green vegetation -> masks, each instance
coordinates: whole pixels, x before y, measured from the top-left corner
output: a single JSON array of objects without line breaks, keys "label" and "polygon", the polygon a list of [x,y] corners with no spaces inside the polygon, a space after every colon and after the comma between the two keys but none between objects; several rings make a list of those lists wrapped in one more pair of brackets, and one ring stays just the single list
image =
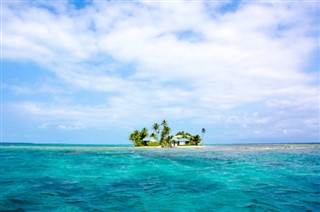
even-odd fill
[{"label": "green vegetation", "polygon": [[[144,146],[160,146],[164,147],[181,146],[196,146],[201,145],[201,143],[202,139],[200,135],[192,135],[189,133],[182,131],[178,132],[175,136],[171,135],[170,136],[171,130],[171,129],[168,125],[168,121],[164,120],[160,123],[162,124],[154,123],[154,124],[152,128],[152,133],[150,134],[148,133],[148,129],[144,128],[140,131],[136,130],[130,134],[129,139],[131,141],[132,141],[135,147]],[[202,130],[202,136],[206,131],[203,127]]]},{"label": "green vegetation", "polygon": [[202,128],[202,137],[204,137],[205,132],[206,134],[206,129],[204,128]]},{"label": "green vegetation", "polygon": [[160,142],[155,142],[149,141],[147,144],[147,146],[159,146],[160,144]]}]

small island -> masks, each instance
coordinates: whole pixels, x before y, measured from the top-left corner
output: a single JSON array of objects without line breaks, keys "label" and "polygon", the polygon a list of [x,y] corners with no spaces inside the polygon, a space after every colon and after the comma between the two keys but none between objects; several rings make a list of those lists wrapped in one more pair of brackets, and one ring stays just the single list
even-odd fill
[{"label": "small island", "polygon": [[[199,135],[192,135],[189,133],[182,131],[180,131],[174,135],[171,135],[171,129],[168,125],[168,122],[164,119],[161,124],[155,123],[152,128],[152,132],[150,135],[147,128],[143,128],[142,131],[136,130],[129,135],[129,140],[133,142],[134,147],[168,147],[189,146],[201,146],[202,137]],[[205,128],[202,128],[202,135],[206,132]]]}]

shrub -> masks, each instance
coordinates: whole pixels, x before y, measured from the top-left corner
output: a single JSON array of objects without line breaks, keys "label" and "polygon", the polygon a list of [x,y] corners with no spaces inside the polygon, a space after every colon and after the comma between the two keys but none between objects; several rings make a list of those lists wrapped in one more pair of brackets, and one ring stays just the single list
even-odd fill
[{"label": "shrub", "polygon": [[144,146],[144,142],[141,140],[137,140],[134,142],[134,146],[139,147],[140,146]]},{"label": "shrub", "polygon": [[148,142],[147,145],[150,146],[159,146],[160,144],[160,142]]}]

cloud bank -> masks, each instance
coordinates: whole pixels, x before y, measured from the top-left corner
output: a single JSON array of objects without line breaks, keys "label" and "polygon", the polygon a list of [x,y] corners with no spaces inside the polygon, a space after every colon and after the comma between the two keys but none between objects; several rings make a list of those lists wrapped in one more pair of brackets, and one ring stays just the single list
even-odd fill
[{"label": "cloud bank", "polygon": [[[5,74],[2,90],[17,97],[3,101],[4,109],[17,114],[27,113],[38,120],[39,129],[54,127],[58,130],[80,130],[86,128],[107,128],[111,126],[127,129],[166,118],[180,126],[186,122],[195,126],[205,126],[209,128],[224,129],[222,133],[210,136],[233,139],[262,138],[277,138],[281,139],[306,138],[314,141],[319,139],[319,64],[315,55],[319,53],[319,8],[316,2],[237,2],[229,1],[219,2],[197,1],[153,2],[145,1],[125,2],[93,1],[83,5],[76,5],[66,2],[23,1],[25,2],[2,2],[2,61],[11,61],[9,68],[18,73],[15,80]],[[15,70],[14,64],[27,62],[37,65],[43,74],[40,79],[34,74]],[[23,80],[28,75],[31,80]]]}]

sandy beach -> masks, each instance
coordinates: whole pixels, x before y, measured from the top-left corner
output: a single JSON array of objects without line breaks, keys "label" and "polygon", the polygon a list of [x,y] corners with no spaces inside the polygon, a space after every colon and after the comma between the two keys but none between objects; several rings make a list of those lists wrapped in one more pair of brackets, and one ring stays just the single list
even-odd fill
[{"label": "sandy beach", "polygon": [[92,151],[115,150],[123,150],[130,149],[134,150],[134,149],[138,150],[139,149],[143,150],[152,149],[164,149],[162,150],[169,149],[198,149],[219,151],[220,150],[261,150],[284,149],[316,149],[320,148],[320,144],[240,144],[218,145],[214,145],[192,146],[184,146],[170,147],[164,148],[160,146],[144,146],[140,147],[128,146],[91,146],[89,145],[85,146],[69,145],[71,146],[65,145],[58,146],[43,145],[39,145],[36,144],[32,145],[1,145],[0,148],[4,149],[8,149],[12,148],[17,149],[31,149],[38,150],[36,149],[42,150],[46,149],[47,150],[65,150],[88,151]]}]

